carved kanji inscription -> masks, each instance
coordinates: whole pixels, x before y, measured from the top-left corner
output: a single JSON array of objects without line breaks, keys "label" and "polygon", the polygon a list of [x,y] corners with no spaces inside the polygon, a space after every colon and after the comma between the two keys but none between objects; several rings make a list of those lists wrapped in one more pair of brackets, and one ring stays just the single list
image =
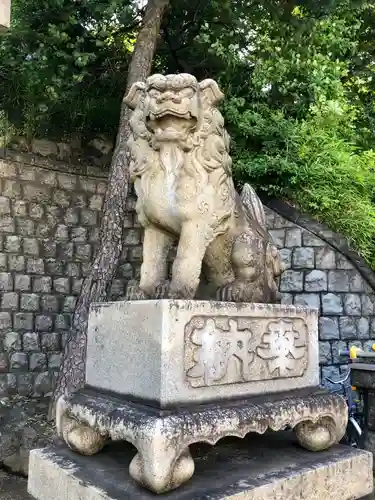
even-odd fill
[{"label": "carved kanji inscription", "polygon": [[197,387],[248,382],[279,378],[300,377],[304,374],[308,363],[308,355],[307,326],[302,318],[269,319],[265,318],[222,317],[196,316],[185,326],[185,372],[188,383],[193,387]]}]

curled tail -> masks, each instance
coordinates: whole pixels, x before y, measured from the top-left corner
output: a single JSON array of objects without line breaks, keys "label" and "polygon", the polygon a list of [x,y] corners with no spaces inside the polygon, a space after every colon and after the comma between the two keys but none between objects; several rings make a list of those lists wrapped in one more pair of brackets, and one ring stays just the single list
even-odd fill
[{"label": "curled tail", "polygon": [[265,211],[262,203],[255,191],[249,184],[245,184],[241,194],[241,200],[249,218],[256,221],[262,229],[267,235],[265,242],[265,289],[269,289],[269,294],[268,301],[273,302],[280,302],[280,295],[278,291],[279,283],[279,278],[284,269],[278,250],[271,236],[268,232]]},{"label": "curled tail", "polygon": [[266,217],[263,205],[261,201],[257,195],[255,191],[249,184],[244,184],[240,197],[243,205],[251,218],[257,222],[261,226],[263,230],[267,231],[266,221]]}]

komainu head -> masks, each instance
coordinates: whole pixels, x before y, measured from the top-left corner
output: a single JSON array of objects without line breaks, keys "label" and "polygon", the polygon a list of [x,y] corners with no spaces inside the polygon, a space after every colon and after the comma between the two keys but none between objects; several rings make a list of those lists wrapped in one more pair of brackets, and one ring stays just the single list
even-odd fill
[{"label": "komainu head", "polygon": [[[224,128],[224,120],[217,106],[225,97],[214,80],[208,79],[198,82],[194,76],[187,74],[181,74],[165,75],[156,74],[149,77],[145,83],[141,82],[134,83],[124,101],[133,111],[130,123],[132,134],[129,143],[133,164],[131,169],[134,176],[142,175],[148,161],[144,157],[147,147],[157,151],[163,144],[172,143],[185,152],[207,149],[212,159],[212,169],[216,168],[215,157],[229,174],[231,167],[231,163],[229,155],[229,137]],[[203,156],[201,161],[205,163]]]},{"label": "komainu head", "polygon": [[142,117],[148,130],[162,140],[173,140],[169,135],[174,129],[178,129],[182,132],[190,132],[198,129],[201,123],[203,107],[215,107],[224,97],[215,81],[208,79],[198,83],[194,76],[187,74],[165,75],[155,74],[148,78],[146,83],[136,82],[131,88],[125,100],[129,107],[134,110],[141,105],[143,113]]}]

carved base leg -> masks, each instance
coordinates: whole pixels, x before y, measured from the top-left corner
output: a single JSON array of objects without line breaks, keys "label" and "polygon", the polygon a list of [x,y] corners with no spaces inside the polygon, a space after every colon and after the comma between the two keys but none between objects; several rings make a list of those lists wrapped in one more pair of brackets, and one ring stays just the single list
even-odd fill
[{"label": "carved base leg", "polygon": [[82,455],[89,456],[93,455],[101,451],[105,444],[106,444],[107,438],[88,426],[78,422],[64,413],[61,418],[60,436],[72,450]]},{"label": "carved base leg", "polygon": [[311,451],[321,451],[329,448],[340,441],[342,432],[339,431],[335,422],[331,418],[325,417],[321,417],[317,422],[305,421],[298,424],[294,429],[298,441],[301,446]]},{"label": "carved base leg", "polygon": [[108,439],[115,441],[128,441],[137,448],[137,453],[130,464],[129,471],[132,478],[139,484],[157,494],[165,493],[179,487],[193,476],[195,467],[189,449],[189,445],[203,441],[214,445],[220,438],[231,436],[243,437],[250,432],[263,433],[267,430],[280,431],[289,428],[294,430],[301,446],[312,451],[318,451],[326,449],[340,441],[345,432],[348,418],[347,404],[341,396],[311,389],[312,393],[292,396],[280,394],[278,398],[260,403],[257,399],[255,405],[252,398],[236,401],[232,405],[228,402],[205,405],[183,409],[176,409],[163,415],[156,411],[150,411],[150,407],[117,398],[90,388],[76,392],[68,402],[58,401],[56,416],[56,424],[58,433],[73,450],[85,455],[92,455],[100,451]]},{"label": "carved base leg", "polygon": [[194,474],[195,466],[188,447],[176,458],[176,452],[171,449],[162,448],[158,450],[152,447],[144,446],[142,451],[137,452],[130,465],[129,470],[131,477],[141,485],[149,489],[155,493],[160,494],[177,488],[191,478]]}]

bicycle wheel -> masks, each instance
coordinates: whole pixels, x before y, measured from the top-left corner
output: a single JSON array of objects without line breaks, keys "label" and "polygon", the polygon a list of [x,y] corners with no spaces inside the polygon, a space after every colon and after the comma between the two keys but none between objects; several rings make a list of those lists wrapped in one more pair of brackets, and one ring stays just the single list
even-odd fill
[{"label": "bicycle wheel", "polygon": [[363,448],[363,431],[358,423],[353,417],[349,417],[349,418],[345,434],[341,442],[343,444],[356,448]]}]

